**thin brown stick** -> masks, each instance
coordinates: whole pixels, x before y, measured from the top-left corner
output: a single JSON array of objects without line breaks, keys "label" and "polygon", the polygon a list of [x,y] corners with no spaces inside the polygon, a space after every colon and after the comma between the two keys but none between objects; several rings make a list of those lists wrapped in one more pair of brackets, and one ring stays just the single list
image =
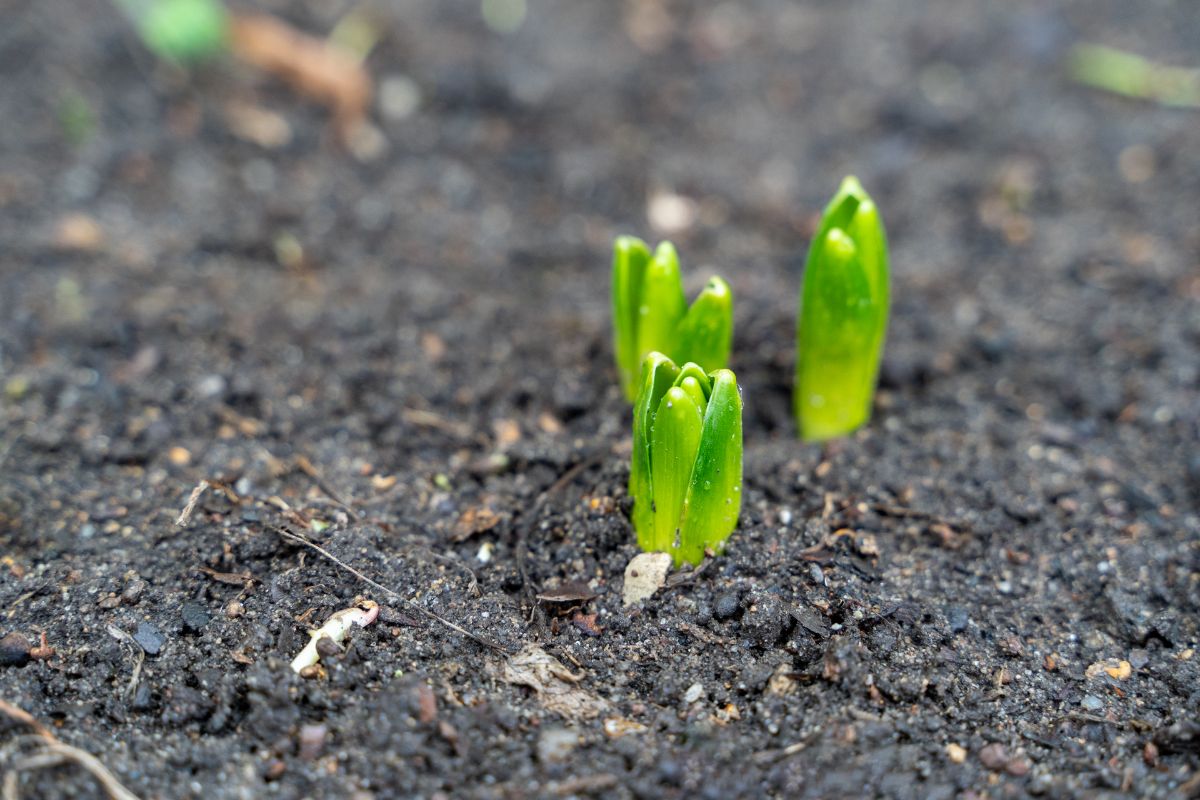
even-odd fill
[{"label": "thin brown stick", "polygon": [[145,659],[145,651],[137,641],[128,633],[114,625],[107,625],[107,632],[119,641],[129,646],[134,657],[134,665],[130,680],[122,696],[126,699],[133,697]]},{"label": "thin brown stick", "polygon": [[192,491],[186,504],[175,522],[176,527],[185,527],[190,520],[204,492],[211,486],[207,480],[202,479]]},{"label": "thin brown stick", "polygon": [[485,445],[489,444],[489,439],[470,425],[448,419],[428,410],[415,408],[403,408],[400,413],[401,419],[408,424],[439,431],[465,441],[473,441]]},{"label": "thin brown stick", "polygon": [[139,800],[138,796],[127,789],[97,757],[81,749],[59,742],[45,745],[45,747],[14,763],[11,770],[6,775],[4,783],[4,800],[17,800],[18,775],[22,772],[74,763],[92,775],[112,800]]},{"label": "thin brown stick", "polygon": [[29,726],[36,733],[43,738],[52,743],[57,743],[58,739],[46,728],[31,715],[20,708],[5,701],[0,698],[0,712],[2,712],[15,721]]},{"label": "thin brown stick", "polygon": [[528,515],[523,518],[519,526],[515,544],[518,573],[522,580],[523,592],[528,603],[534,604],[536,594],[540,591],[540,587],[530,579],[526,566],[526,545],[529,533],[537,522],[548,500],[570,483],[584,471],[602,461],[602,455],[594,454],[583,459],[566,471],[539,495]]},{"label": "thin brown stick", "polygon": [[304,537],[277,525],[274,529],[286,540],[311,549],[323,556],[369,585],[405,604],[419,613],[465,636],[481,645],[508,654],[507,648],[484,637],[469,631],[449,620],[425,608],[394,590],[375,581],[335,556],[327,550]]},{"label": "thin brown stick", "polygon": [[361,520],[361,516],[348,504],[344,502],[319,473],[308,458],[302,455],[296,455],[293,460],[296,468],[312,480],[317,487],[330,499],[349,515],[356,522]]},{"label": "thin brown stick", "polygon": [[140,800],[137,796],[122,785],[107,767],[94,756],[84,750],[63,743],[29,713],[18,707],[0,699],[0,711],[12,719],[29,727],[46,743],[42,748],[19,761],[5,774],[0,795],[4,800],[18,800],[19,774],[24,771],[60,765],[67,762],[75,763],[90,773],[101,785],[112,800]]},{"label": "thin brown stick", "polygon": [[469,566],[456,556],[439,553],[427,545],[417,544],[408,548],[409,552],[416,551],[422,551],[427,554],[433,559],[460,569],[466,572],[469,578],[468,592],[478,598],[481,594],[478,585],[478,579],[476,573]]}]

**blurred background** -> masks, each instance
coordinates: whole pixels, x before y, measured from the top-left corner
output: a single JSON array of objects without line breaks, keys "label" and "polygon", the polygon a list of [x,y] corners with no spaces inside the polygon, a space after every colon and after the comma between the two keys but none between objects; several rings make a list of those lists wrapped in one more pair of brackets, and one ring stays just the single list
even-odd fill
[{"label": "blurred background", "polygon": [[[738,349],[762,351],[741,366],[766,389],[752,414],[768,432],[785,433],[795,295],[814,216],[845,173],[857,173],[882,207],[893,246],[896,304],[884,388],[916,385],[966,357],[1020,360],[998,392],[1019,411],[1106,419],[1137,413],[1169,424],[1194,409],[1200,131],[1196,97],[1200,17],[1191,3],[1059,2],[679,2],[668,0],[574,3],[533,0],[237,3],[229,6],[231,37],[208,43],[145,26],[149,0],[6,0],[0,46],[0,369],[19,395],[33,365],[96,368],[102,378],[154,375],[169,360],[181,402],[218,392],[259,363],[308,363],[313,384],[347,337],[390,331],[369,380],[403,380],[393,393],[468,413],[478,395],[456,397],[451,373],[463,369],[518,404],[552,382],[606,380],[609,243],[617,232],[676,240],[692,290],[714,270],[730,278],[738,297]],[[548,359],[559,375],[499,372],[514,352]],[[1130,385],[1121,368],[1140,359],[1168,365]],[[416,352],[447,359],[438,370],[409,363]],[[1120,49],[1083,52],[1088,43]]]},{"label": "blurred background", "polygon": [[[1175,796],[1197,789],[1195,707],[1200,508],[1200,10],[1194,0],[817,0],[432,0],[208,2],[201,0],[0,0],[0,607],[27,645],[8,664],[56,647],[63,661],[0,671],[0,694],[90,750],[147,797],[372,796],[545,796],[569,768],[639,784],[638,796],[862,795],[865,785],[894,797],[1009,796]],[[629,429],[608,339],[611,242],[619,232],[676,242],[690,293],[717,271],[733,285],[736,318],[732,364],[745,395],[745,504],[729,552],[701,577],[637,612],[616,607],[617,586],[635,548],[624,513]],[[891,239],[893,308],[874,420],[856,435],[824,449],[797,443],[790,414],[796,308],[803,261],[818,213],[848,172],[876,199]],[[514,648],[539,639],[589,674],[582,684],[655,731],[617,741],[598,724],[567,734],[568,763],[544,752],[542,735],[559,724],[524,687],[505,686],[478,666],[491,655],[396,614],[363,635],[328,683],[279,679],[307,623],[348,605],[364,586],[278,536],[278,524],[296,524],[373,577]],[[531,587],[591,580],[597,613],[552,635],[521,606]],[[324,760],[291,757],[300,723],[327,719],[336,736]],[[156,653],[135,695],[119,626]],[[188,528],[175,524],[196,483],[209,488]],[[692,687],[712,692],[712,707],[691,703]]]}]

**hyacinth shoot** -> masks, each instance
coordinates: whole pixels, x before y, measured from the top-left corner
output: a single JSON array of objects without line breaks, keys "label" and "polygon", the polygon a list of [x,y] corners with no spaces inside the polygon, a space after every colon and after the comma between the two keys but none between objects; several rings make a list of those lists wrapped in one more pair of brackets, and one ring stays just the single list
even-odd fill
[{"label": "hyacinth shoot", "polygon": [[629,491],[634,500],[633,521],[640,547],[647,552],[670,552],[676,565],[701,563],[707,551],[719,552],[737,524],[741,503],[742,463],[742,402],[734,374],[724,368],[707,373],[695,363],[687,363],[681,368],[665,355],[653,352],[644,360],[634,412],[633,435],[634,444]]},{"label": "hyacinth shoot", "polygon": [[809,249],[804,278],[797,333],[797,365],[794,392],[794,410],[803,439],[819,441],[849,434],[869,420],[886,331],[889,302],[889,272],[886,236],[875,204],[855,177],[847,177],[825,210],[819,229]]},{"label": "hyacinth shoot", "polygon": [[649,352],[661,352],[681,364],[690,361],[709,371],[724,368],[728,362],[733,330],[732,295],[728,284],[719,277],[713,277],[689,308],[685,298],[677,253],[671,242],[662,242],[652,254],[644,242],[632,236],[621,236],[615,240],[612,276],[612,303],[614,326],[614,347],[621,383],[627,399],[632,402],[637,396],[642,361]]}]

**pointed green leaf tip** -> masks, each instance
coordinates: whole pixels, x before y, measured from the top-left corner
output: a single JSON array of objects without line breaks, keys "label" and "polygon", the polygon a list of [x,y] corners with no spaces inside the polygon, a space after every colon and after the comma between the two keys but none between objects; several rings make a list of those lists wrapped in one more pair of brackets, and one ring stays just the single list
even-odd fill
[{"label": "pointed green leaf tip", "polygon": [[689,309],[686,303],[677,253],[671,242],[661,242],[652,255],[644,242],[632,236],[620,236],[615,240],[612,274],[612,308],[614,328],[614,349],[622,386],[629,401],[637,398],[642,358],[655,351],[668,355],[677,363],[694,362],[708,371],[727,366],[731,346],[733,326],[732,293],[727,283],[719,277],[713,277]]},{"label": "pointed green leaf tip", "polygon": [[742,461],[742,402],[733,372],[721,369],[706,374],[697,364],[687,363],[682,369],[661,353],[653,352],[644,359],[634,411],[633,450],[629,490],[634,500],[632,519],[642,550],[672,553],[675,563],[700,564],[707,550],[720,551],[737,524],[741,505]]},{"label": "pointed green leaf tip", "polygon": [[848,434],[869,420],[886,330],[889,302],[889,272],[886,236],[875,205],[856,178],[848,176],[826,208],[809,250],[804,277],[797,333],[797,365],[793,407],[803,439],[816,442]]}]

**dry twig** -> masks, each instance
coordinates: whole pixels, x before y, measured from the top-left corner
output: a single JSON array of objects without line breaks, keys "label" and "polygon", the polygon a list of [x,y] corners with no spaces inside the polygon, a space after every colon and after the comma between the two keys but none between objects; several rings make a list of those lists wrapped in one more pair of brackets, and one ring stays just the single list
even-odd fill
[{"label": "dry twig", "polygon": [[529,578],[526,566],[526,546],[529,533],[537,522],[548,500],[568,485],[585,470],[601,462],[602,456],[598,454],[592,454],[568,469],[545,490],[539,495],[528,515],[520,521],[516,542],[516,555],[518,571],[522,581],[523,591],[530,605],[535,605],[536,595],[540,590],[539,586]]},{"label": "dry twig", "polygon": [[99,759],[82,749],[63,743],[27,712],[0,699],[0,711],[10,718],[31,728],[44,743],[38,750],[13,762],[0,785],[0,799],[5,800],[19,800],[19,779],[22,772],[73,763],[90,773],[103,788],[111,800],[139,800],[138,796],[127,789]]},{"label": "dry twig", "polygon": [[114,625],[108,625],[107,630],[110,635],[130,647],[134,657],[134,666],[129,683],[122,696],[126,699],[132,697],[136,688],[145,659],[145,651],[132,636]]},{"label": "dry twig", "polygon": [[202,479],[192,491],[186,504],[175,522],[176,527],[185,527],[190,520],[204,492],[211,486],[207,480]]},{"label": "dry twig", "polygon": [[377,582],[338,558],[328,551],[305,537],[281,527],[273,528],[286,540],[299,545],[310,548],[374,588],[401,602],[421,614],[461,634],[481,645],[502,652],[508,652],[505,647],[482,636],[471,632],[451,621],[427,609],[392,589]]}]

